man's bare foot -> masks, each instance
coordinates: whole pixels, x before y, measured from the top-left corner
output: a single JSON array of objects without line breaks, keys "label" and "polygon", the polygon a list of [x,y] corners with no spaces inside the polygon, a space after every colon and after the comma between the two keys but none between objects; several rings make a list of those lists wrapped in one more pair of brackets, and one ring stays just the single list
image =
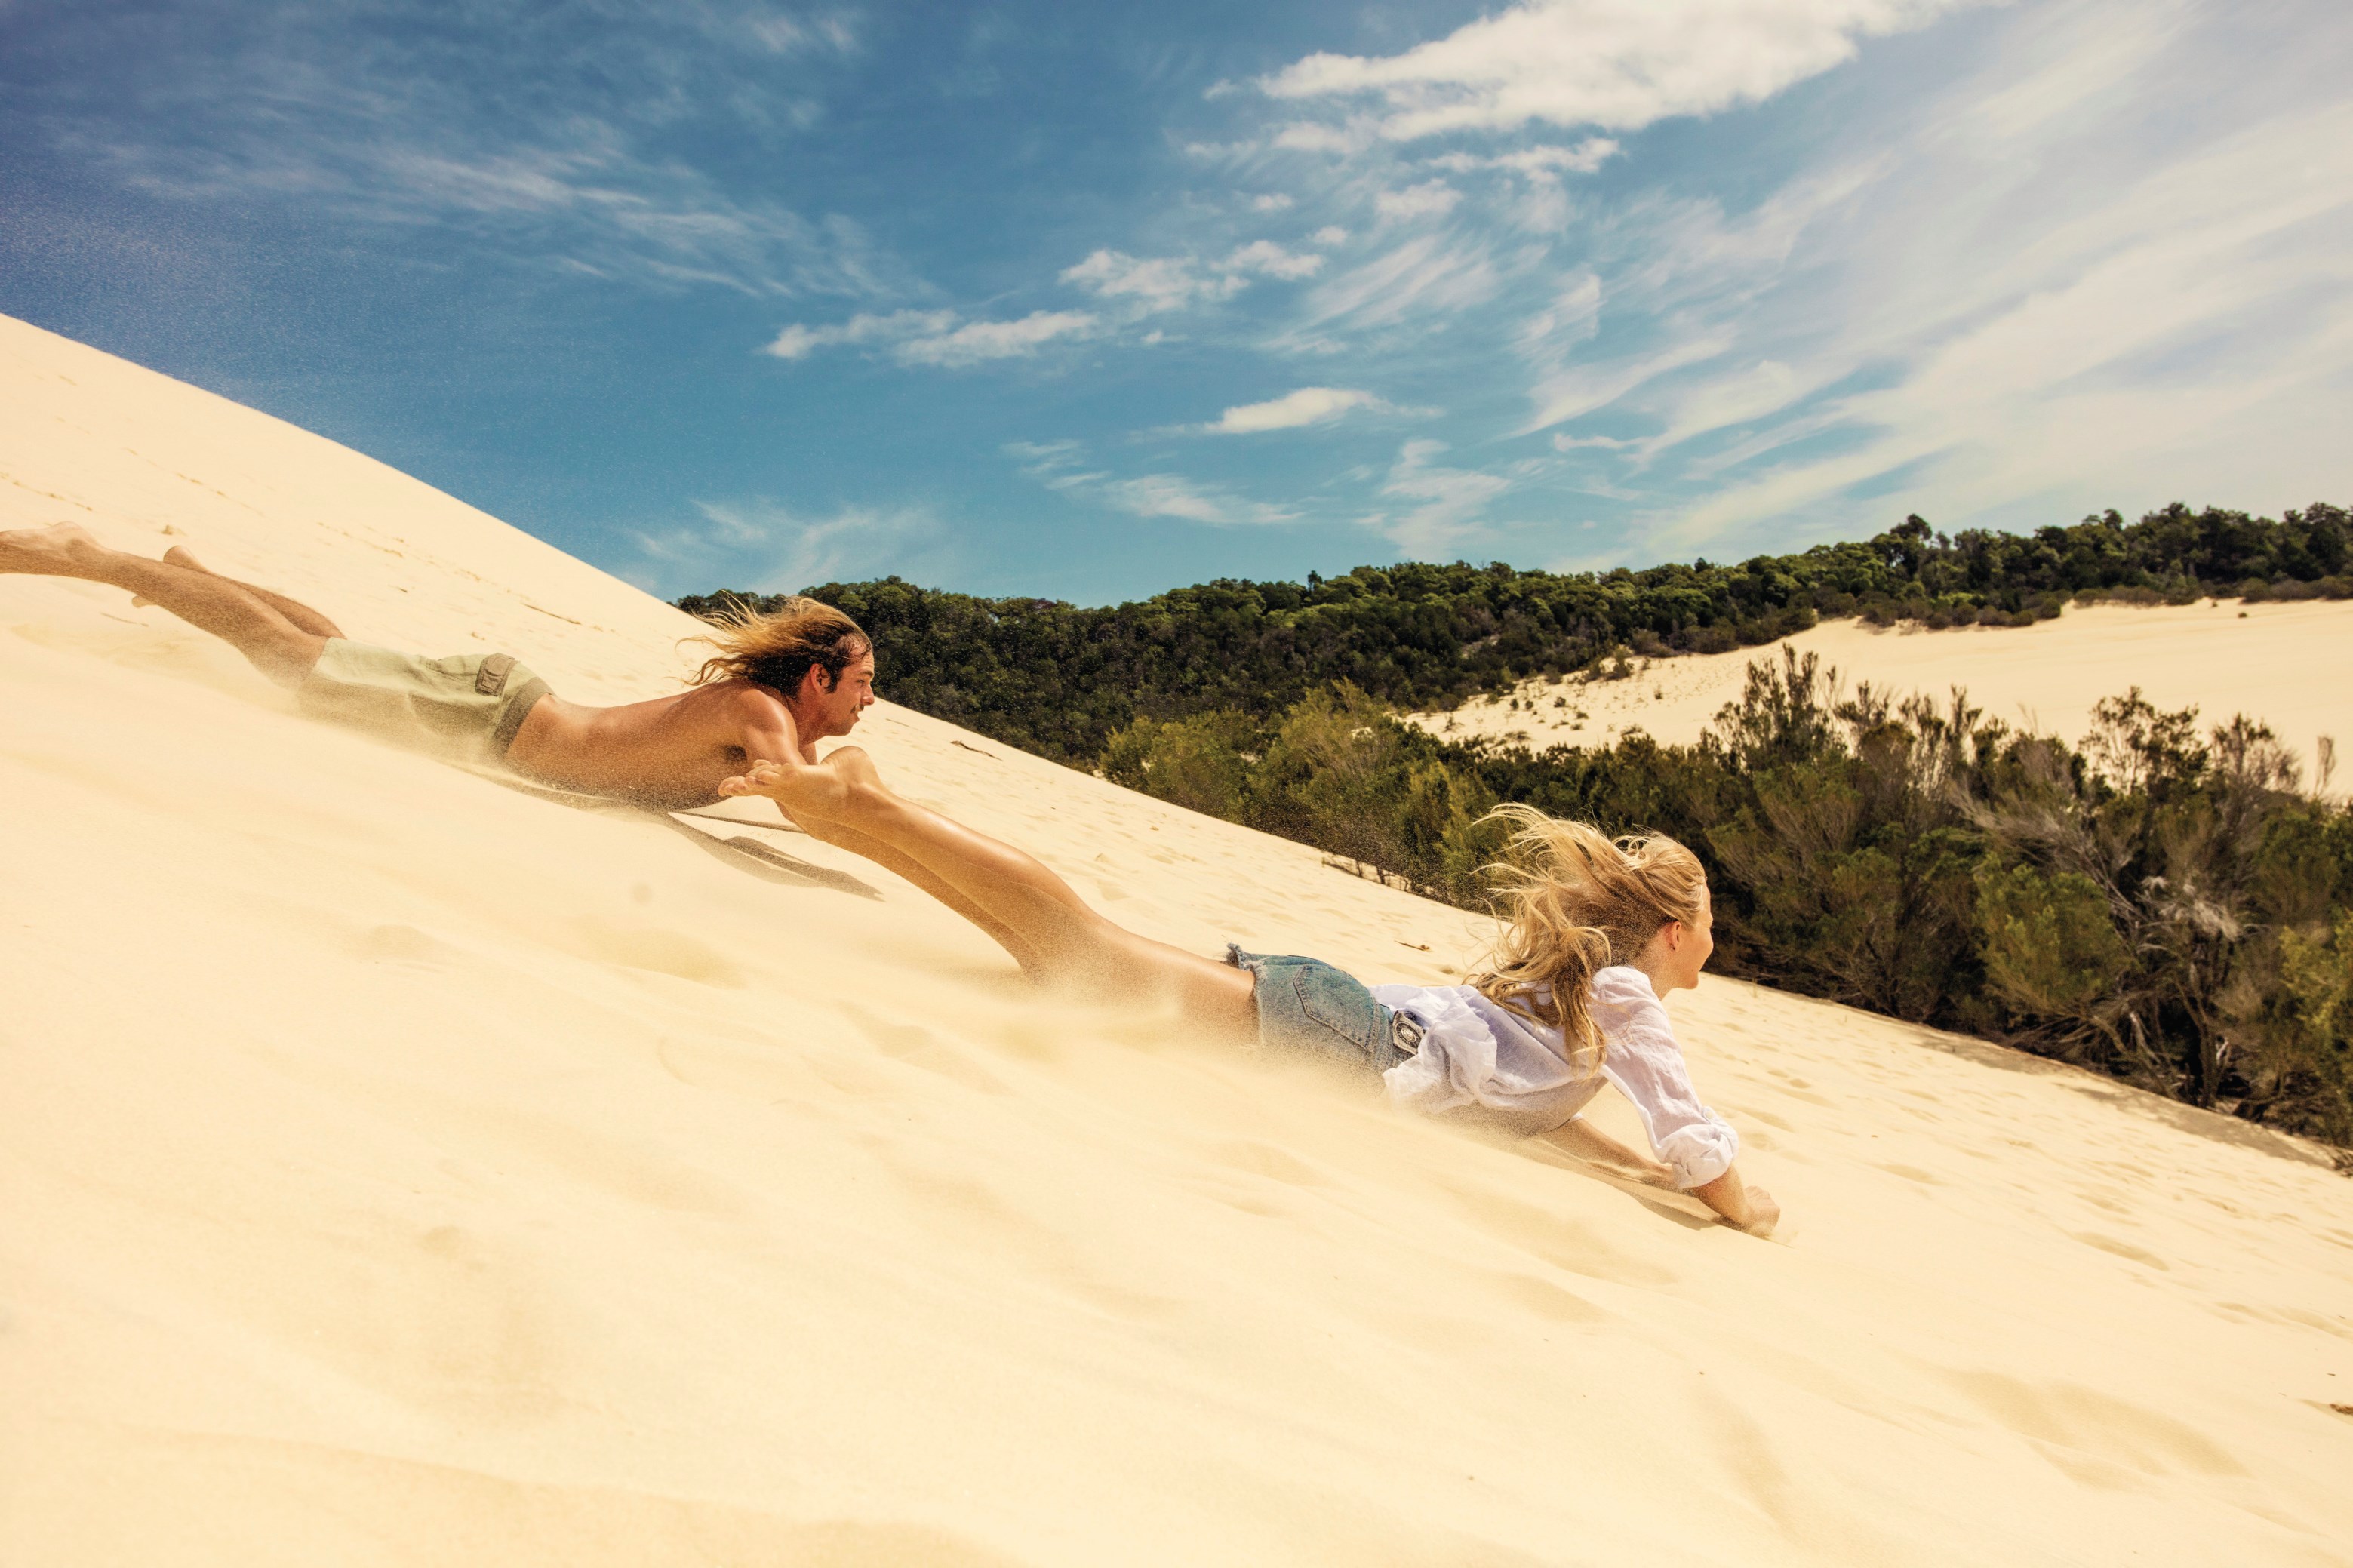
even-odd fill
[{"label": "man's bare foot", "polygon": [[77,523],[62,522],[42,528],[0,531],[0,573],[74,576],[85,575],[88,563],[104,549],[86,530]]}]

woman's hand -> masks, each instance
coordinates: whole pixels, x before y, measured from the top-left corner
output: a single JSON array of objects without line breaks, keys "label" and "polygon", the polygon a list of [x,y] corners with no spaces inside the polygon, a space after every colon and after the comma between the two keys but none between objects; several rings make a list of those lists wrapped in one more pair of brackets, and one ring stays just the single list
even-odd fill
[{"label": "woman's hand", "polygon": [[1728,1168],[1720,1177],[1689,1190],[1728,1223],[1755,1236],[1769,1236],[1780,1218],[1779,1205],[1764,1189],[1745,1186],[1736,1168]]}]

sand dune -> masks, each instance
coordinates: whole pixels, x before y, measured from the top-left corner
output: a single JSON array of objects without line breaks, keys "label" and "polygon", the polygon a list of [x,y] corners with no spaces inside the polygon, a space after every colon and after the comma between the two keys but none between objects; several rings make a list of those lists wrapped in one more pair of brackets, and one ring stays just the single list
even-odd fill
[{"label": "sand dune", "polygon": [[[2075,1563],[2352,1561],[2353,1190],[2316,1150],[2026,1058],[1730,982],[1675,998],[1696,1075],[1791,1216],[1771,1243],[1173,1034],[1161,1021],[1045,1008],[985,940],[892,878],[778,827],[732,827],[827,874],[760,876],[648,816],[569,808],[312,723],[219,646],[107,589],[10,577],[0,593],[0,1560],[14,1568],[132,1564]],[[126,548],[174,542],[317,602],[359,635],[437,652],[506,647],[586,700],[655,692],[683,669],[684,616],[476,511],[322,439],[18,323],[0,321],[0,527],[77,518]],[[1038,849],[1120,918],[1170,941],[1318,952],[1370,976],[1439,979],[1472,961],[1479,932],[1459,914],[1324,868],[1312,851],[1197,817],[887,706],[860,735],[909,792]],[[2188,639],[2145,657],[2194,684],[2204,658]]]},{"label": "sand dune", "polygon": [[2071,606],[2060,618],[2021,628],[1875,628],[1857,620],[1831,621],[1767,647],[1638,663],[1641,674],[1620,681],[1534,680],[1451,711],[1414,716],[1412,721],[1449,738],[1515,737],[1534,746],[1609,744],[1629,730],[1641,729],[1663,742],[1691,743],[1742,689],[1749,664],[1761,658],[1778,663],[1785,646],[1838,670],[1850,691],[1862,680],[1892,694],[1925,693],[1944,706],[1957,686],[1990,718],[2073,742],[2087,731],[2094,704],[2138,686],[2151,701],[2167,710],[2195,706],[2210,725],[2242,712],[2262,720],[2310,766],[2322,736],[2353,743],[2353,686],[2342,675],[2353,667],[2353,602],[2245,603],[2228,599],[2179,607]]}]

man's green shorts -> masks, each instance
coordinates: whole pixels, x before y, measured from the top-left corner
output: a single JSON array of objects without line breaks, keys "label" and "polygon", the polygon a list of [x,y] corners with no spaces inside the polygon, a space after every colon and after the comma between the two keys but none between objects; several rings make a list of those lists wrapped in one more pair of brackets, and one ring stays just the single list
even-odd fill
[{"label": "man's green shorts", "polygon": [[298,704],[306,714],[350,726],[404,745],[480,765],[500,765],[534,703],[550,691],[548,685],[505,654],[427,658],[334,638],[328,640],[317,665],[296,690]]}]

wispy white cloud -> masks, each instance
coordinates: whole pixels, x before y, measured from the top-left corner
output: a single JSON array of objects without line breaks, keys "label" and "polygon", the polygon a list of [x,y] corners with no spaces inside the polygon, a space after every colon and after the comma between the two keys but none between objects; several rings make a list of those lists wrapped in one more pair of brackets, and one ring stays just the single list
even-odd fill
[{"label": "wispy white cloud", "polygon": [[[1660,378],[1729,353],[1757,327],[1757,300],[1778,283],[1809,230],[1846,214],[1899,163],[1889,153],[1802,173],[1744,214],[1729,217],[1715,199],[1641,197],[1599,226],[1588,262],[1560,290],[1549,306],[1522,322],[1514,346],[1529,368],[1531,416],[1515,433],[1530,434],[1609,406]],[[1601,329],[1605,311],[1641,331],[1636,346],[1594,358],[1582,351]],[[1831,378],[1809,373],[1816,384]]]},{"label": "wispy white cloud", "polygon": [[1101,487],[1103,495],[1112,505],[1142,517],[1174,517],[1204,523],[1222,524],[1231,521],[1226,504],[1200,490],[1188,480],[1172,474],[1155,474],[1109,482]]},{"label": "wispy white cloud", "polygon": [[1411,504],[1402,513],[1377,512],[1361,521],[1384,534],[1411,557],[1439,560],[1480,531],[1487,506],[1514,485],[1512,477],[1440,465],[1431,460],[1449,449],[1445,442],[1424,439],[1405,442],[1378,490],[1380,496]]},{"label": "wispy white cloud", "polygon": [[1235,275],[1206,273],[1196,260],[1187,258],[1138,258],[1115,249],[1101,248],[1060,272],[1060,280],[1106,300],[1130,304],[1143,312],[1156,313],[1180,310],[1199,303],[1225,299],[1247,285],[1247,279]]},{"label": "wispy white cloud", "polygon": [[1433,179],[1400,189],[1378,191],[1375,200],[1376,208],[1381,218],[1396,221],[1440,216],[1450,214],[1461,199],[1461,193],[1442,180]]},{"label": "wispy white cloud", "polygon": [[1460,174],[1485,170],[1509,171],[1538,182],[1553,182],[1565,174],[1593,174],[1620,150],[1618,141],[1602,137],[1589,137],[1572,146],[1540,144],[1504,153],[1487,155],[1456,152],[1428,160],[1428,166]]},{"label": "wispy white cloud", "polygon": [[[1907,310],[1884,301],[1824,346],[1810,374],[1819,379],[1862,362],[1891,360],[1906,367],[1892,383],[1805,412],[1809,423],[1853,432],[1843,449],[1736,479],[1688,512],[1677,535],[1695,539],[1829,500],[1861,484],[1898,480],[1881,504],[1964,515],[2035,496],[2072,498],[2120,483],[2168,486],[2199,499],[2226,494],[2269,505],[2296,504],[2342,475],[2307,445],[2316,412],[2335,404],[2353,352],[2353,274],[2341,260],[2353,238],[2353,107],[2334,106],[2250,131],[2078,211],[1970,277],[1959,267],[1911,279]],[[1752,371],[1687,393],[1668,432],[1680,439],[1784,406]]]},{"label": "wispy white cloud", "polygon": [[1472,237],[1427,232],[1315,288],[1305,302],[1302,328],[1326,330],[1343,326],[1358,330],[1395,326],[1412,319],[1441,318],[1493,298],[1503,279],[1490,244]]},{"label": "wispy white cloud", "polygon": [[[1912,510],[1952,525],[2006,524],[2180,498],[2277,509],[2342,489],[2342,466],[2324,428],[2348,412],[2353,355],[2353,108],[2276,55],[2270,68],[2216,73],[2217,58],[2259,59],[2268,40],[2229,11],[2171,1],[2137,11],[2126,28],[2114,4],[2082,0],[2021,18],[1978,69],[1913,100],[1868,163],[1818,166],[1736,222],[1707,206],[1658,205],[1623,216],[1598,259],[1616,353],[1535,367],[1534,428],[1607,411],[1609,435],[1556,437],[1554,447],[1645,471],[1651,549],[1704,549],[1727,532],[1769,539],[1845,531]],[[2300,57],[2324,44],[2307,28],[2276,42]]]},{"label": "wispy white cloud", "polygon": [[1056,491],[1087,490],[1113,478],[1108,471],[1085,467],[1085,445],[1078,440],[1067,439],[1047,443],[1014,442],[1005,444],[1001,450],[1017,459],[1026,476]]},{"label": "wispy white cloud", "polygon": [[1261,239],[1236,247],[1219,265],[1232,274],[1257,274],[1285,280],[1298,280],[1315,275],[1325,263],[1322,254],[1293,251],[1275,242]]},{"label": "wispy white cloud", "polygon": [[1436,410],[1405,410],[1366,391],[1311,385],[1261,403],[1228,407],[1219,420],[1190,427],[1195,433],[1226,435],[1263,433],[1333,423],[1357,410],[1380,413],[1409,413],[1422,416],[1435,416]]},{"label": "wispy white cloud", "polygon": [[[756,295],[875,298],[910,292],[912,273],[848,216],[812,213],[673,153],[668,133],[694,119],[722,121],[734,139],[789,137],[821,115],[823,89],[860,46],[849,13],[793,12],[765,4],[612,9],[558,54],[532,62],[531,103],[561,102],[562,112],[514,114],[472,74],[439,68],[448,54],[492,59],[515,34],[562,24],[508,5],[432,5],[426,0],[381,0],[364,26],[334,8],[256,5],[235,49],[135,88],[138,112],[169,119],[169,137],[137,135],[86,101],[50,119],[57,143],[140,191],[191,203],[288,204],[345,222],[445,234],[443,247],[663,292],[712,287]],[[385,40],[400,34],[431,37],[438,48],[398,48]],[[168,58],[175,33],[160,23],[152,49]]]},{"label": "wispy white cloud", "polygon": [[1287,151],[1349,156],[1362,152],[1377,139],[1377,130],[1372,119],[1359,116],[1342,127],[1313,121],[1297,121],[1281,127],[1271,138],[1271,146]]},{"label": "wispy white cloud", "polygon": [[1321,254],[1293,251],[1275,242],[1262,239],[1240,245],[1213,263],[1191,257],[1139,258],[1111,248],[1098,249],[1060,273],[1060,281],[1084,289],[1101,299],[1127,306],[1141,315],[1163,313],[1225,300],[1248,287],[1255,276],[1293,281],[1312,276],[1324,265]]},{"label": "wispy white cloud", "polygon": [[860,344],[879,341],[901,341],[923,334],[940,334],[949,330],[957,320],[954,310],[902,310],[886,313],[859,313],[844,323],[829,326],[787,325],[762,352],[785,360],[801,360],[818,349],[848,344]]},{"label": "wispy white cloud", "polygon": [[828,326],[788,325],[761,352],[789,361],[802,360],[819,349],[846,345],[882,344],[891,358],[902,364],[960,368],[991,361],[1032,356],[1050,342],[1091,337],[1099,328],[1098,317],[1087,312],[1038,310],[1016,320],[960,321],[955,311],[907,310],[886,313],[860,313],[843,323]]},{"label": "wispy white cloud", "polygon": [[[1447,132],[1508,132],[1533,122],[1632,131],[1672,116],[1701,114],[1756,101],[1852,58],[1859,38],[1914,28],[1973,0],[1538,0],[1485,16],[1397,56],[1372,58],[1318,53],[1299,60],[1260,83],[1271,97],[1294,100],[1377,99],[1383,107],[1371,127],[1356,115],[1337,151],[1356,151],[1367,129],[1389,140],[1409,140]],[[1306,122],[1286,128],[1287,146],[1308,146],[1327,128]]]},{"label": "wispy white cloud", "polygon": [[757,592],[795,591],[828,581],[859,580],[900,572],[931,572],[951,565],[955,552],[937,516],[928,507],[851,505],[813,513],[765,499],[692,502],[697,521],[634,533],[640,561],[627,574],[653,592],[668,595],[723,585]]},{"label": "wispy white cloud", "polygon": [[1122,478],[1088,467],[1083,443],[1066,440],[1045,443],[1008,443],[1003,449],[1019,463],[1025,475],[1050,489],[1088,498],[1128,514],[1146,518],[1166,517],[1221,527],[1280,524],[1298,521],[1298,511],[1252,500],[1226,487],[1204,484],[1179,475],[1165,472]]},{"label": "wispy white cloud", "polygon": [[1039,310],[1017,320],[968,321],[950,331],[911,337],[894,347],[892,354],[903,363],[958,367],[994,360],[1029,356],[1055,341],[1089,336],[1097,329],[1097,318],[1089,312]]}]

